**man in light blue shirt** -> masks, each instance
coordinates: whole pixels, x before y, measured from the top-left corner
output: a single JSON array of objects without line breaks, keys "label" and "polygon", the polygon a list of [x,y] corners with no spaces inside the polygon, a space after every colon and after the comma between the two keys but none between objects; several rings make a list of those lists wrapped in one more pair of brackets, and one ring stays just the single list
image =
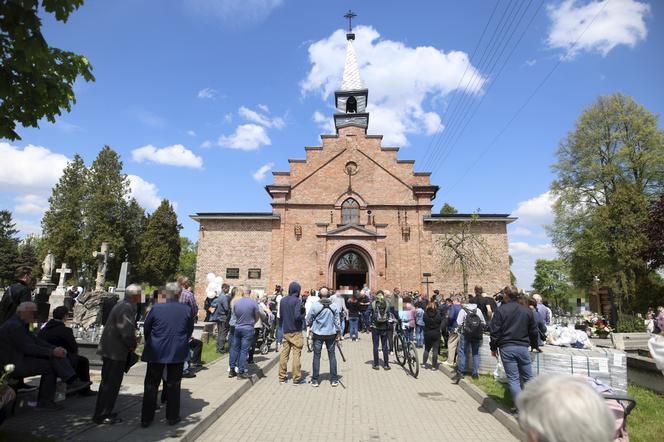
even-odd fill
[{"label": "man in light blue shirt", "polygon": [[329,298],[329,290],[325,286],[319,291],[320,300],[313,305],[306,316],[306,325],[311,328],[314,350],[312,377],[311,384],[315,387],[319,387],[320,360],[323,343],[326,346],[330,365],[330,375],[332,388],[339,385],[337,372],[336,359],[336,342],[340,337],[341,332],[340,319],[340,313],[338,307]]}]

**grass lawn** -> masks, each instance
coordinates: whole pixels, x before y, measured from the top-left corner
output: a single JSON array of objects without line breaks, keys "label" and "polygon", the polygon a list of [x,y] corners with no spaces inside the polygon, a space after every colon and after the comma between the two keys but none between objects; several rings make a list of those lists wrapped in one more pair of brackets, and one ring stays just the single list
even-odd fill
[{"label": "grass lawn", "polygon": [[[628,394],[635,398],[637,403],[636,408],[632,411],[627,420],[627,427],[631,442],[647,442],[661,440],[664,433],[664,396],[642,387],[631,384],[628,385]],[[466,378],[483,391],[490,397],[507,408],[513,407],[513,403],[508,389],[506,385],[495,381],[491,375],[480,375],[480,378],[476,380],[470,378]]]},{"label": "grass lawn", "polygon": [[210,363],[220,358],[222,356],[216,352],[216,339],[210,339],[207,343],[203,342],[202,359],[201,357],[203,363]]},{"label": "grass lawn", "polygon": [[[212,362],[219,358],[221,355],[216,352],[216,342],[214,339],[210,339],[207,343],[203,343],[202,355],[201,359],[204,364]],[[141,343],[136,349],[136,353],[141,355],[144,347]]]}]

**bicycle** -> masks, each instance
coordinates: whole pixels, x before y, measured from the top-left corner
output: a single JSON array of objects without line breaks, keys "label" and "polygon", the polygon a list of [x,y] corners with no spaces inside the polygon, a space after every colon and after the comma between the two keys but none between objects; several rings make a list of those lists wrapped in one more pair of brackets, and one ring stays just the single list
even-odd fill
[{"label": "bicycle", "polygon": [[408,341],[404,332],[401,320],[396,320],[396,333],[393,339],[393,348],[398,363],[403,367],[408,363],[408,367],[411,374],[414,378],[417,378],[419,374],[419,369],[420,365],[416,347],[413,343]]}]

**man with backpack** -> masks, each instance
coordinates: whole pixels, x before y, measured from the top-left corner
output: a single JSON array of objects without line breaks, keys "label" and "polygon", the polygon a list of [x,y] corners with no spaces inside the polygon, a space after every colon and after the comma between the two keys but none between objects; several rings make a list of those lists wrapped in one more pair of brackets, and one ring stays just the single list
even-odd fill
[{"label": "man with backpack", "polygon": [[373,346],[373,370],[379,370],[379,355],[378,351],[379,339],[382,350],[384,364],[383,366],[385,370],[390,370],[389,361],[389,346],[387,340],[390,315],[390,309],[385,299],[383,291],[379,290],[371,306],[372,313],[371,318],[371,327]]},{"label": "man with backpack", "polygon": [[459,312],[457,318],[459,341],[458,347],[457,368],[457,372],[454,378],[454,382],[458,384],[460,380],[464,378],[467,351],[472,351],[472,377],[476,380],[479,376],[479,346],[482,340],[483,334],[486,324],[482,311],[478,309],[477,304],[470,302],[465,304]]},{"label": "man with backpack", "polygon": [[32,276],[32,269],[27,266],[19,266],[15,272],[15,283],[10,286],[5,292],[0,303],[0,325],[12,317],[16,312],[18,306],[22,303],[31,301],[31,291],[29,287],[29,283]]},{"label": "man with backpack", "polygon": [[337,372],[336,355],[336,341],[340,339],[341,334],[340,315],[339,309],[336,304],[329,299],[329,293],[328,288],[324,287],[319,290],[319,300],[311,307],[306,316],[306,323],[312,334],[313,342],[313,363],[311,384],[314,388],[319,386],[320,361],[323,344],[325,344],[327,350],[330,367],[330,378],[332,387],[336,387],[339,385]]}]

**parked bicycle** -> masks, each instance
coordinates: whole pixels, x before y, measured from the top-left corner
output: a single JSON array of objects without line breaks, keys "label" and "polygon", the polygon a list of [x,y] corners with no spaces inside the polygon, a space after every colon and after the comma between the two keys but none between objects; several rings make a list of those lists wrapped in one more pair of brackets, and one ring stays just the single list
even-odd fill
[{"label": "parked bicycle", "polygon": [[393,348],[398,363],[403,367],[408,363],[408,369],[413,377],[417,378],[419,371],[419,359],[415,345],[408,340],[404,332],[401,319],[397,319],[395,333],[393,340]]}]

